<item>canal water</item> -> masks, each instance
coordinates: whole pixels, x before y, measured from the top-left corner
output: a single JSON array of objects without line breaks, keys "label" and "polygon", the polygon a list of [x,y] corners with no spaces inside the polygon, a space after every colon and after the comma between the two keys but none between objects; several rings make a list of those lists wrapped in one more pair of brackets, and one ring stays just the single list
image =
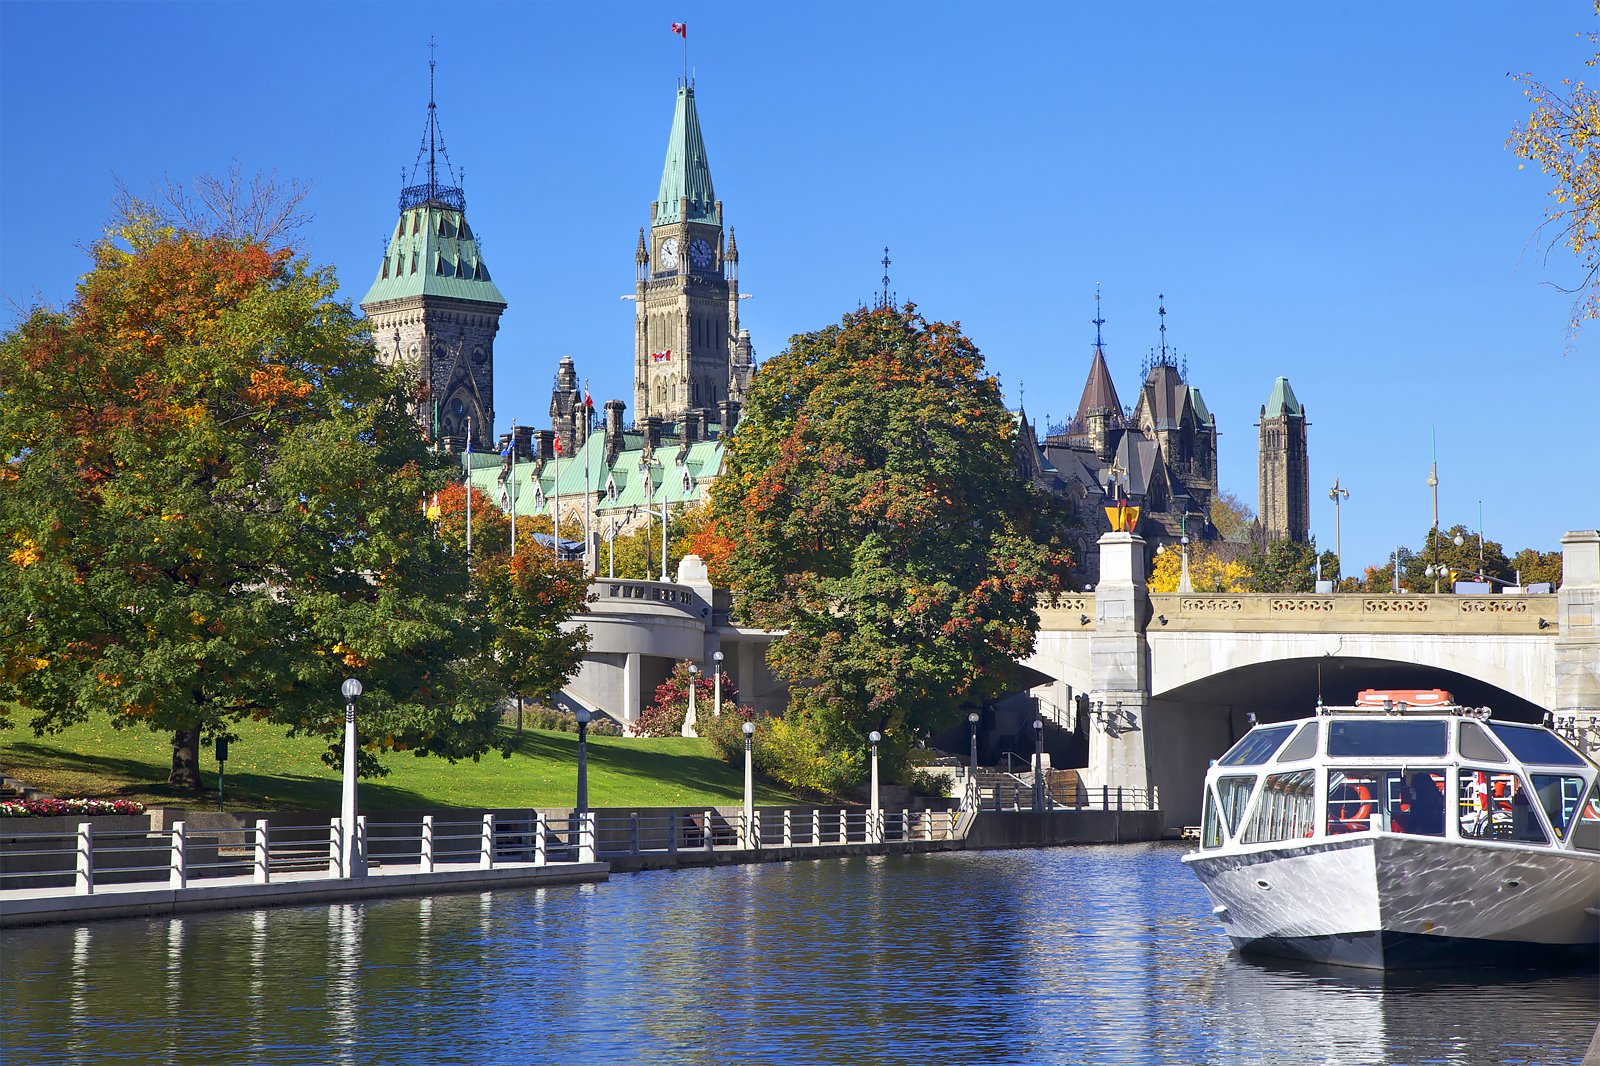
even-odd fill
[{"label": "canal water", "polygon": [[1600,985],[1594,975],[1440,973],[1406,978],[1244,961],[1231,952],[1177,846],[1156,844],[844,859],[619,875],[606,884],[10,931],[0,936],[0,1061],[21,1064],[659,1064],[1376,1064],[1579,1064],[1600,1019]]}]

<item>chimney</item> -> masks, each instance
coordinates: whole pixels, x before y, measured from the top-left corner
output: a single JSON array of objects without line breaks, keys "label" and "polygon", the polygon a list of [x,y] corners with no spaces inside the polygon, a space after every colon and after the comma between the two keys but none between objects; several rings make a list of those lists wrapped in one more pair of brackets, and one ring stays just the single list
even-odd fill
[{"label": "chimney", "polygon": [[722,437],[725,439],[733,433],[737,425],[742,405],[738,401],[727,400],[718,403],[719,419]]},{"label": "chimney", "polygon": [[705,436],[705,427],[707,415],[705,410],[696,408],[686,412],[683,419],[682,428],[682,437],[684,445],[691,446],[700,442]]},{"label": "chimney", "polygon": [[606,463],[608,467],[614,463],[624,444],[622,427],[625,405],[624,401],[615,399],[604,402],[604,436]]},{"label": "chimney", "polygon": [[554,457],[554,444],[556,437],[555,431],[550,429],[540,429],[534,435],[537,440],[537,458],[542,467]]},{"label": "chimney", "polygon": [[644,418],[639,428],[643,431],[644,447],[647,452],[653,453],[660,443],[662,421],[659,416],[652,415]]},{"label": "chimney", "polygon": [[519,461],[526,461],[532,458],[534,454],[533,438],[534,434],[534,426],[518,426],[515,430],[515,439],[516,455]]}]

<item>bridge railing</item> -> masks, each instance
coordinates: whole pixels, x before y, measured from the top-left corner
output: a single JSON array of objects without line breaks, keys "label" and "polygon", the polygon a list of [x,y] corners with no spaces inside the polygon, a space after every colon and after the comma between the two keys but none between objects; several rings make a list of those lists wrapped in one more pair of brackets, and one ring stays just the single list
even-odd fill
[{"label": "bridge railing", "polygon": [[589,586],[595,602],[594,610],[603,611],[606,603],[647,605],[673,609],[693,618],[702,620],[710,615],[710,607],[699,594],[687,587],[668,582],[627,579],[594,579]]},{"label": "bridge railing", "polygon": [[1280,630],[1302,628],[1321,632],[1432,631],[1471,633],[1554,633],[1558,605],[1555,594],[1511,594],[1471,595],[1415,593],[1387,594],[1347,593],[1334,594],[1198,593],[1151,593],[1150,633],[1182,629],[1243,630],[1264,626]]}]

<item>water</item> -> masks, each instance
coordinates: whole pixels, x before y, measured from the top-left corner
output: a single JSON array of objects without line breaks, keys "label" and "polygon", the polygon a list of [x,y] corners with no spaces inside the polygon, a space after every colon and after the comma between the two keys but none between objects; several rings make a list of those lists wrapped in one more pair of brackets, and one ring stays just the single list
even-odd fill
[{"label": "water", "polygon": [[1600,1018],[1600,988],[1594,975],[1433,975],[1400,979],[1350,971],[1249,963],[1235,956],[1210,916],[1210,905],[1170,844],[882,857],[617,875],[610,883],[319,908],[229,913],[6,932],[0,940],[0,1057],[10,1064],[611,1063],[791,1063],[1400,1064],[1579,1063]]}]

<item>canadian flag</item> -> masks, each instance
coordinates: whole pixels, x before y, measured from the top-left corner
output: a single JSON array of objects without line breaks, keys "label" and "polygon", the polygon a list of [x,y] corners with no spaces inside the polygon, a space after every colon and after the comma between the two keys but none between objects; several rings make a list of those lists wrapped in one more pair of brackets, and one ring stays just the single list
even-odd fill
[{"label": "canadian flag", "polygon": [[668,362],[671,358],[671,350],[665,350],[651,353],[653,362]]},{"label": "canadian flag", "polygon": [[673,22],[671,25],[672,32],[678,35],[686,40],[686,23]]},{"label": "canadian flag", "polygon": [[559,457],[562,455],[562,447],[560,435],[554,436],[553,451],[554,456]]},{"label": "canadian flag", "polygon": [[584,389],[584,407],[592,414],[594,410],[594,405],[586,383]]}]

